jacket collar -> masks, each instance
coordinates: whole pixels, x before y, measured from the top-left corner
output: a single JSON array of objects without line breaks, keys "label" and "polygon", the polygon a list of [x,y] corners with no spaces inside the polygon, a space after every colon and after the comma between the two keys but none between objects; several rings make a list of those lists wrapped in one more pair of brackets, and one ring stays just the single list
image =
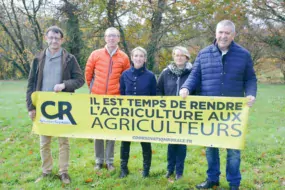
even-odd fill
[{"label": "jacket collar", "polygon": [[[192,69],[192,65],[188,60],[185,64],[185,66],[181,74],[181,76],[189,73],[189,71],[190,73]],[[175,74],[174,69],[175,71],[174,64],[176,63],[173,62],[171,63],[166,67],[171,71],[169,72],[173,72],[171,73]]]},{"label": "jacket collar", "polygon": [[142,74],[146,71],[146,69],[145,64],[144,66],[138,69],[134,68],[132,65],[131,70],[131,71],[133,74],[138,76]]},{"label": "jacket collar", "polygon": [[[217,40],[215,39],[212,45],[214,52],[215,50],[220,52],[221,54],[222,52],[219,48],[217,42]],[[233,40],[229,46],[228,53],[230,51],[235,44],[235,43]]]},{"label": "jacket collar", "polygon": [[109,50],[107,46],[108,45],[105,45],[105,49],[110,56],[111,57],[116,54],[119,49],[119,46],[115,47],[117,48],[115,49],[111,52]]},{"label": "jacket collar", "polygon": [[[47,48],[42,51],[36,56],[39,60],[40,61],[41,61],[45,58],[46,54]],[[67,56],[67,52],[63,47],[61,51],[63,52],[61,52],[63,56],[64,59],[62,60],[65,60]]]},{"label": "jacket collar", "polygon": [[56,58],[62,56],[62,52],[63,50],[61,47],[53,56],[51,53],[49,49],[47,48],[45,52],[45,56],[49,58]]},{"label": "jacket collar", "polygon": [[[38,60],[38,65],[37,69],[36,73],[37,71],[39,78],[37,79],[39,79],[37,83],[37,89],[40,89],[42,80],[44,66],[45,64],[45,58],[47,49],[46,49],[42,51],[37,55],[39,56],[36,56]],[[61,59],[62,67],[62,72],[64,71],[67,65],[68,61],[67,59],[68,53],[63,47],[62,50],[62,61]]]}]

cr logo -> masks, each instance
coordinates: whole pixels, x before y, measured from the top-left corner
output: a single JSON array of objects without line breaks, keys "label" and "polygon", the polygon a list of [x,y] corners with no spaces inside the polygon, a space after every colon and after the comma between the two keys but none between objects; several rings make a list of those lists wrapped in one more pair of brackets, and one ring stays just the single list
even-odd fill
[{"label": "cr logo", "polygon": [[[69,102],[61,101],[58,102],[58,113],[53,115],[48,114],[46,111],[46,107],[49,106],[55,106],[55,102],[53,101],[45,101],[41,106],[41,111],[44,117],[45,117],[49,119],[53,119],[60,118],[58,119],[63,120],[63,116],[66,115],[71,123],[74,125],[76,125],[76,123],[70,112],[72,108],[71,104]],[[64,108],[65,106],[65,110]]]}]

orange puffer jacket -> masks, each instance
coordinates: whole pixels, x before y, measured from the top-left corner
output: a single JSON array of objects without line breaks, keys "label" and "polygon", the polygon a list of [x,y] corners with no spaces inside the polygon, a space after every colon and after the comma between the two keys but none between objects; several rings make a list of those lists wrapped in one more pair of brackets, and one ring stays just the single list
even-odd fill
[{"label": "orange puffer jacket", "polygon": [[116,95],[120,95],[119,86],[120,86],[119,81],[121,75],[123,71],[127,70],[130,66],[130,62],[128,56],[122,51],[118,49],[117,50],[112,57],[111,57],[106,48],[102,48],[92,52],[88,59],[85,70],[85,76],[87,84],[92,94],[99,94]]}]

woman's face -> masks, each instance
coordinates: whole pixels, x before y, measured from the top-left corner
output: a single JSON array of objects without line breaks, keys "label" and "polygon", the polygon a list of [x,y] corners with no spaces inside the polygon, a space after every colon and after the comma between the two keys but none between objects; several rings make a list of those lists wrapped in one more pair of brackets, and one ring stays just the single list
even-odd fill
[{"label": "woman's face", "polygon": [[145,62],[146,62],[146,58],[143,52],[139,50],[135,50],[137,51],[134,51],[132,57],[131,57],[134,64],[134,67],[137,69],[141,68],[141,66],[142,68]]},{"label": "woman's face", "polygon": [[184,66],[187,61],[187,57],[178,49],[177,48],[174,52],[174,55],[173,56],[175,64],[179,67],[180,65],[180,67]]}]

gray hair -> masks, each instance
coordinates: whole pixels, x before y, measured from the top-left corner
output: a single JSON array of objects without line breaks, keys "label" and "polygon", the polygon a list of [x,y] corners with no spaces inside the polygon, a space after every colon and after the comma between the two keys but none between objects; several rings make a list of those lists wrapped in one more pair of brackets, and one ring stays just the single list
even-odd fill
[{"label": "gray hair", "polygon": [[50,31],[51,31],[58,34],[58,32],[61,36],[62,39],[64,37],[62,29],[57,26],[56,27],[55,25],[50,27],[46,30],[46,34],[47,36]]},{"label": "gray hair", "polygon": [[135,51],[141,51],[144,55],[146,59],[147,55],[147,51],[143,48],[139,46],[135,48],[131,51],[131,55],[132,57]]},{"label": "gray hair", "polygon": [[114,27],[111,27],[107,28],[105,32],[105,37],[106,35],[109,31],[115,31],[117,33],[118,37],[120,37],[120,33],[118,29]]},{"label": "gray hair", "polygon": [[190,54],[188,50],[187,49],[187,48],[180,46],[175,46],[172,51],[172,56],[174,59],[175,51],[175,50],[179,50],[183,53],[182,54],[186,56],[189,61],[190,57]]},{"label": "gray hair", "polygon": [[226,26],[230,27],[233,33],[235,33],[235,25],[232,21],[228,20],[223,20],[219,22],[216,27],[216,32],[218,28],[218,27],[225,26]]}]

